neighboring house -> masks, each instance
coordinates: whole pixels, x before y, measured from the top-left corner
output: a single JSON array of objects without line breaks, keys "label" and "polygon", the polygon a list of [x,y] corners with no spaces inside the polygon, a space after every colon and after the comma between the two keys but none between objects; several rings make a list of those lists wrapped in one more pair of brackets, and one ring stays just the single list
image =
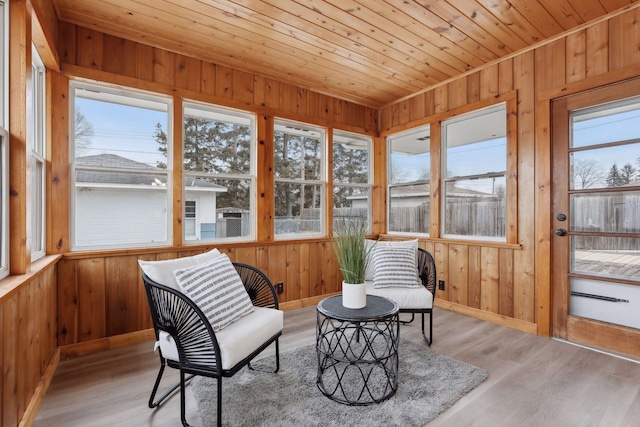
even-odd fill
[{"label": "neighboring house", "polygon": [[[76,232],[75,242],[77,246],[106,245],[119,242],[135,243],[148,240],[149,236],[153,236],[153,241],[164,242],[168,239],[168,226],[166,222],[168,205],[166,170],[152,166],[113,154],[101,154],[76,158],[76,169],[75,196],[76,212],[82,212],[83,216],[75,218]],[[222,192],[226,192],[226,188],[201,179],[185,178],[185,200],[184,225],[185,239],[190,240],[215,237],[216,211],[216,194]]]}]

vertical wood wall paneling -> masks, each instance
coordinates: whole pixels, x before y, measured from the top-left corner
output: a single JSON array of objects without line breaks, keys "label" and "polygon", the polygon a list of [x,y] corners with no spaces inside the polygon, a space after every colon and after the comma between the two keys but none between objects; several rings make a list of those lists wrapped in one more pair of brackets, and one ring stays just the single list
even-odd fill
[{"label": "vertical wood wall paneling", "polygon": [[67,77],[51,70],[47,75],[47,109],[49,116],[47,123],[47,152],[50,159],[47,169],[47,218],[46,229],[47,233],[46,250],[48,254],[59,254],[68,252],[70,248],[69,235],[70,237],[69,222],[70,214],[69,203],[63,202],[70,200],[70,171],[68,166],[69,158],[69,81]]},{"label": "vertical wood wall paneling", "polygon": [[106,336],[113,336],[142,329],[142,325],[139,324],[138,312],[141,306],[139,299],[140,296],[139,289],[136,285],[139,274],[137,262],[137,256],[133,255],[106,258],[104,263],[105,273],[105,299]]},{"label": "vertical wood wall paneling", "polygon": [[449,272],[449,301],[466,306],[468,305],[469,271],[469,246],[461,244],[449,244],[448,268]]},{"label": "vertical wood wall paneling", "polygon": [[183,146],[183,117],[182,119],[183,104],[182,99],[178,97],[173,97],[173,116],[168,117],[168,122],[172,124],[172,157],[171,155],[173,177],[171,190],[167,187],[168,204],[172,205],[172,238],[174,246],[179,246],[183,244],[183,229],[184,199],[185,195],[183,181],[184,177]]},{"label": "vertical wood wall paneling", "polygon": [[274,186],[275,182],[274,177],[274,133],[273,129],[274,123],[274,117],[259,115],[257,118],[257,134],[258,141],[256,154],[261,161],[258,162],[257,169],[258,178],[256,183],[257,191],[257,214],[257,238],[258,242],[265,241],[271,241],[274,237],[274,202],[275,193]]},{"label": "vertical wood wall paneling", "polygon": [[19,411],[19,395],[17,394],[18,368],[18,359],[22,358],[24,354],[19,346],[18,338],[22,331],[19,329],[19,305],[20,293],[15,293],[11,297],[3,301],[3,325],[2,330],[4,335],[3,340],[2,375],[2,426],[16,426],[22,414]]},{"label": "vertical wood wall paneling", "polygon": [[430,219],[429,232],[431,238],[437,238],[441,237],[441,227],[440,229],[441,219],[442,188],[441,184],[442,180],[442,164],[440,160],[442,151],[442,135],[440,122],[436,122],[430,124],[430,151],[431,155],[430,160],[431,179],[430,184],[430,195],[431,199],[430,208]]},{"label": "vertical wood wall paneling", "polygon": [[480,309],[482,305],[482,300],[484,290],[483,286],[483,262],[481,254],[481,247],[477,246],[470,246],[468,249],[468,273],[467,306]]},{"label": "vertical wood wall paneling", "polygon": [[57,334],[59,346],[74,344],[78,342],[78,284],[76,270],[77,272],[77,261],[63,258],[58,262],[57,269],[57,281],[58,285],[57,300]]},{"label": "vertical wood wall paneling", "polygon": [[76,272],[78,307],[78,342],[84,342],[106,337],[106,303],[105,262],[104,258],[78,259]]},{"label": "vertical wood wall paneling", "polygon": [[640,10],[636,8],[626,13],[613,17],[610,21],[609,30],[610,38],[609,42],[610,50],[610,66],[609,70],[613,70],[640,63]]},{"label": "vertical wood wall paneling", "polygon": [[534,53],[530,51],[516,57],[509,61],[512,66],[512,70],[501,69],[500,76],[507,75],[512,76],[512,83],[518,94],[518,241],[523,249],[514,251],[513,308],[513,318],[533,322],[536,317],[535,312],[536,278],[535,273],[536,265],[535,252],[536,238],[535,234],[537,213],[535,209],[536,186],[535,177],[536,152],[535,125],[535,104]]},{"label": "vertical wood wall paneling", "polygon": [[386,137],[374,137],[372,140],[372,151],[373,181],[371,198],[372,220],[372,233],[377,235],[386,232],[387,224],[387,184],[386,165],[388,157]]},{"label": "vertical wood wall paneling", "polygon": [[566,82],[570,83],[584,79],[586,76],[586,62],[585,58],[586,52],[586,31],[583,30],[566,37],[566,49],[567,53],[566,58]]},{"label": "vertical wood wall paneling", "polygon": [[284,291],[285,301],[294,301],[300,299],[300,286],[301,288],[300,271],[301,263],[300,256],[299,245],[295,244],[286,245],[286,280],[285,282],[287,285]]},{"label": "vertical wood wall paneling", "polygon": [[78,65],[89,68],[103,70],[104,40],[104,35],[96,31],[80,27],[77,29],[77,41],[78,43],[76,51]]},{"label": "vertical wood wall paneling", "polygon": [[27,202],[30,196],[32,186],[30,176],[31,170],[28,153],[29,147],[28,143],[32,137],[30,126],[33,121],[31,104],[26,101],[32,98],[33,86],[31,75],[31,13],[28,3],[24,0],[19,0],[10,2],[9,9],[9,67],[9,109],[11,113],[9,117],[9,156],[11,160],[9,164],[10,195],[9,202],[10,227],[11,231],[9,238],[10,248],[10,274],[23,274],[28,271],[31,260],[31,248],[29,242],[27,229],[31,226],[30,206]]},{"label": "vertical wood wall paneling", "polygon": [[500,280],[500,264],[499,249],[494,247],[485,247],[480,248],[481,254],[481,310],[499,314]]},{"label": "vertical wood wall paneling", "polygon": [[452,285],[449,279],[449,251],[448,244],[439,242],[436,242],[434,246],[432,254],[436,265],[437,281],[441,280],[445,282],[445,290],[436,290],[436,297],[447,301],[451,301],[451,289]]},{"label": "vertical wood wall paneling", "polygon": [[509,249],[499,249],[499,256],[499,313],[505,316],[512,317],[514,312],[513,308],[514,294],[514,261],[513,250]]},{"label": "vertical wood wall paneling", "polygon": [[586,76],[590,77],[606,73],[609,69],[609,21],[604,21],[586,28]]},{"label": "vertical wood wall paneling", "polygon": [[175,83],[176,87],[185,89],[196,92],[200,92],[201,78],[201,71],[200,60],[182,55],[176,55]]}]

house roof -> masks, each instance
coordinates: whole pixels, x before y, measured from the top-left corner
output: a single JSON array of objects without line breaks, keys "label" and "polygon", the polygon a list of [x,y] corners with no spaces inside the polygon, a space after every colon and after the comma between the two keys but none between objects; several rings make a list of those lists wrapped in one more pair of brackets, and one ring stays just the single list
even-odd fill
[{"label": "house roof", "polygon": [[375,108],[381,107],[517,52],[522,51],[565,32],[630,6],[636,0],[429,0],[396,1],[388,0],[318,0],[210,1],[108,0],[52,0],[61,21],[250,73],[257,73],[265,77]]},{"label": "house roof", "polygon": [[[75,163],[80,167],[76,174],[76,183],[83,183],[125,185],[137,185],[166,186],[167,177],[165,170],[114,154],[100,154],[77,157]],[[220,192],[226,191],[225,187],[216,184],[209,181],[197,178],[186,176],[184,180],[185,187],[194,188],[207,189]],[[103,168],[113,168],[117,171],[95,170],[89,169],[90,167]],[[162,173],[155,174],[151,173],[138,173],[141,171],[162,171]],[[132,169],[131,173],[122,169]]]}]

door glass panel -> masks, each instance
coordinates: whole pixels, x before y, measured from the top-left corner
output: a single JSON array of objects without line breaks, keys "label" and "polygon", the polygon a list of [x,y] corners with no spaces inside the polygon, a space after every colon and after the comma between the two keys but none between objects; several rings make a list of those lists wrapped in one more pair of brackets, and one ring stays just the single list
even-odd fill
[{"label": "door glass panel", "polygon": [[640,185],[638,174],[640,166],[640,143],[626,143],[621,145],[617,145],[601,148],[581,150],[570,153],[571,159],[571,180],[570,184],[572,190],[620,187],[631,185]]},{"label": "door glass panel", "polygon": [[629,319],[638,317],[640,290],[640,213],[640,173],[640,96],[623,100],[582,109],[571,112],[569,195],[570,223],[570,281],[570,314],[616,324],[639,328],[640,324]]},{"label": "door glass panel", "polygon": [[571,230],[581,232],[604,232],[623,233],[627,232],[640,233],[640,191],[619,192],[604,192],[578,193],[570,195],[571,203]]},{"label": "door glass panel", "polygon": [[640,96],[597,106],[582,110],[578,110],[573,113],[571,118],[572,130],[571,146],[575,148],[640,138]]}]

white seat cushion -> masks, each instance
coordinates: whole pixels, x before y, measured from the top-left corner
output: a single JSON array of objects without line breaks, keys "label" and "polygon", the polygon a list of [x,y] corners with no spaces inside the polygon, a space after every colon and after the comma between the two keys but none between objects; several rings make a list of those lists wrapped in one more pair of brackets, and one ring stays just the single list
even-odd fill
[{"label": "white seat cushion", "polygon": [[[254,311],[239,319],[215,334],[221,350],[222,368],[229,369],[248,356],[260,345],[283,329],[283,311],[262,307],[254,307]],[[171,360],[178,361],[178,352],[173,339],[165,331],[160,331],[160,338],[153,349],[160,347],[164,357]]]},{"label": "white seat cushion", "polygon": [[433,307],[433,295],[424,286],[414,287],[396,287],[374,288],[372,281],[366,281],[366,293],[369,295],[374,295],[387,298],[397,303],[400,309],[427,309]]}]

